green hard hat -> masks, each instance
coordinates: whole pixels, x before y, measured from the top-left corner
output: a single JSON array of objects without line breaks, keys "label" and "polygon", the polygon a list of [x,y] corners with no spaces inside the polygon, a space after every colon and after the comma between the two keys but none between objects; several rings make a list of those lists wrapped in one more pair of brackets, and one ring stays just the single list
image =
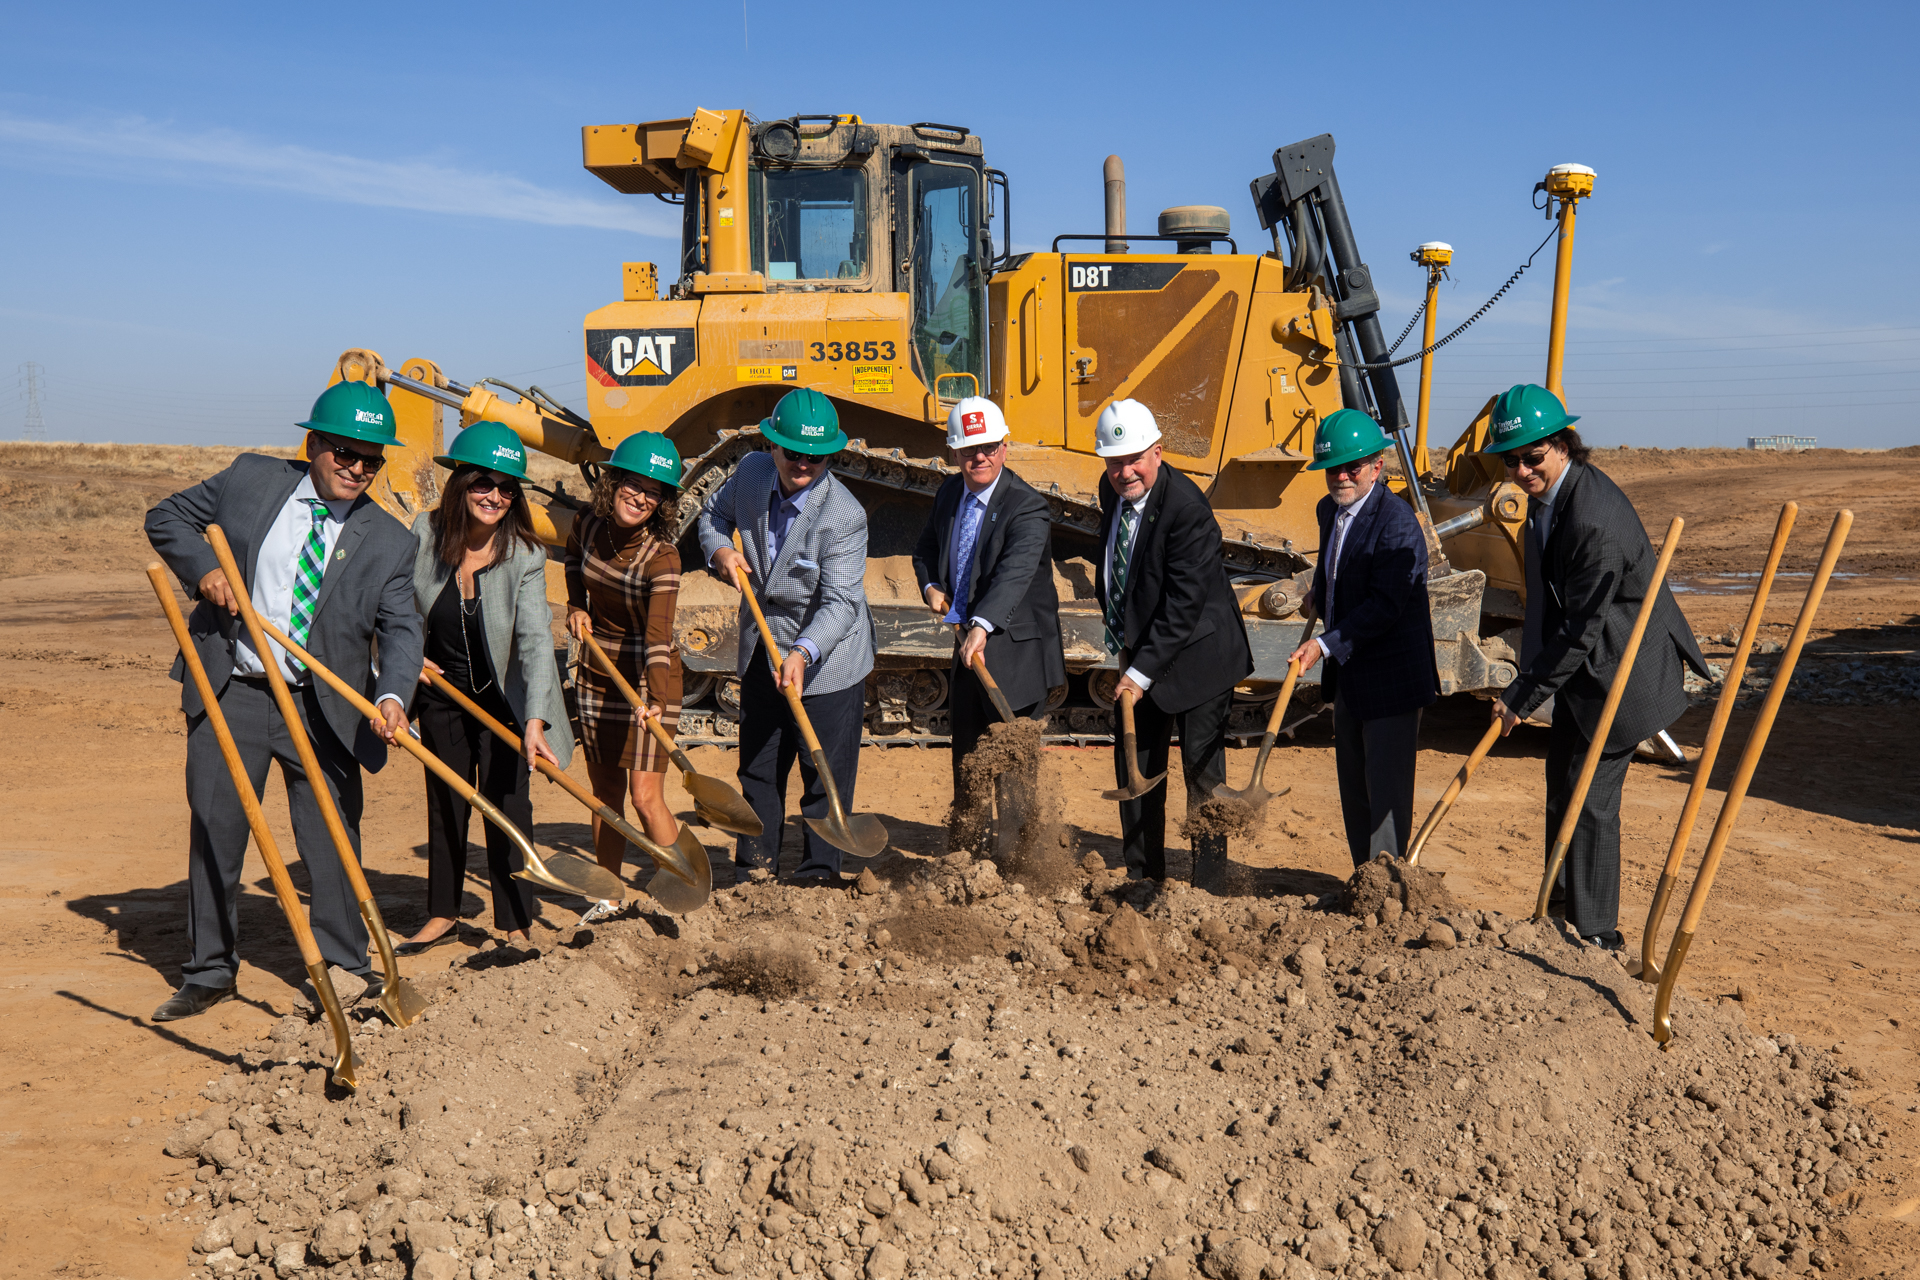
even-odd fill
[{"label": "green hard hat", "polygon": [[527,479],[525,446],[511,428],[494,421],[481,421],[473,424],[459,433],[447,454],[435,457],[436,464],[450,468],[467,464],[508,475],[523,480]]},{"label": "green hard hat", "polygon": [[1485,453],[1493,454],[1504,453],[1549,437],[1579,420],[1577,415],[1568,415],[1560,398],[1548,389],[1535,384],[1517,384],[1499,396],[1493,408],[1491,429]]},{"label": "green hard hat", "polygon": [[683,469],[682,459],[674,443],[664,435],[654,432],[639,432],[620,441],[605,465],[626,472],[655,479],[675,489],[681,488]]},{"label": "green hard hat", "polygon": [[846,448],[847,438],[840,426],[836,409],[825,395],[811,388],[799,388],[788,393],[779,401],[771,418],[763,423],[762,431],[769,440],[791,451],[815,455],[835,454]]},{"label": "green hard hat", "polygon": [[387,397],[373,385],[357,381],[343,381],[327,388],[316,400],[308,420],[295,424],[307,429],[381,445],[399,445],[401,441],[395,432],[393,409]]},{"label": "green hard hat", "polygon": [[1315,435],[1312,461],[1307,469],[1315,471],[1328,469],[1375,456],[1387,447],[1387,439],[1377,422],[1363,411],[1340,408],[1321,421]]}]

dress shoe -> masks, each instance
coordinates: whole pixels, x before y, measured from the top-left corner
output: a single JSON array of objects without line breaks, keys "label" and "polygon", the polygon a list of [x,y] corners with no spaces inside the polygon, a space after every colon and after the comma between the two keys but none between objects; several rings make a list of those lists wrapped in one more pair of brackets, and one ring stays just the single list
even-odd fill
[{"label": "dress shoe", "polygon": [[458,927],[452,926],[435,938],[421,942],[409,941],[401,942],[394,947],[395,955],[403,957],[420,955],[434,948],[457,941]]},{"label": "dress shoe", "polygon": [[1584,936],[1583,940],[1588,944],[1607,951],[1618,952],[1623,950],[1625,945],[1623,935],[1616,929],[1601,934]]},{"label": "dress shoe", "polygon": [[359,997],[359,1001],[377,1001],[385,992],[385,976],[383,972],[374,972],[366,976],[366,987]]},{"label": "dress shoe", "polygon": [[179,1020],[199,1015],[218,1004],[236,998],[238,984],[216,987],[186,982],[181,988],[155,1010],[150,1020],[157,1023]]}]

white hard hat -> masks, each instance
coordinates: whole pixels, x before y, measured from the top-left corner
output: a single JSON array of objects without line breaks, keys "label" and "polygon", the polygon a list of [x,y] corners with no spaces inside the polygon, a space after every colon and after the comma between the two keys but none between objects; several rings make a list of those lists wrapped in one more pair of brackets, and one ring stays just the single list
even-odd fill
[{"label": "white hard hat", "polygon": [[1101,458],[1130,455],[1143,452],[1161,439],[1161,433],[1152,411],[1136,400],[1123,399],[1114,402],[1102,411],[1097,423],[1095,454]]},{"label": "white hard hat", "polygon": [[1008,437],[1009,431],[1000,407],[984,397],[972,396],[961,399],[950,411],[947,422],[947,446],[952,449],[1000,442]]}]

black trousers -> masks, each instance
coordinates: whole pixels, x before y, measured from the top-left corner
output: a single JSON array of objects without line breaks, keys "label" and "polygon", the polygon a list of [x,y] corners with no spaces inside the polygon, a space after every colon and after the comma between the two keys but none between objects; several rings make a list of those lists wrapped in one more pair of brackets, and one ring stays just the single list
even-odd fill
[{"label": "black trousers", "polygon": [[1402,857],[1410,840],[1421,710],[1365,720],[1352,714],[1344,699],[1336,693],[1334,712],[1336,770],[1346,837],[1355,868],[1382,852]]},{"label": "black trousers", "polygon": [[[1623,786],[1635,748],[1631,745],[1616,752],[1603,752],[1593,780],[1584,799],[1560,877],[1550,895],[1550,903],[1582,937],[1604,934],[1617,929],[1620,888],[1619,811]],[[1559,699],[1554,710],[1545,765],[1547,855],[1548,859],[1587,754],[1588,740],[1564,699]]]},{"label": "black trousers", "polygon": [[[315,793],[269,688],[264,682],[235,677],[219,695],[219,702],[256,797],[263,794],[270,764],[278,762],[285,785],[298,855],[310,880],[310,923],[325,962],[362,975],[370,973],[367,931],[354,894],[320,812]],[[188,722],[186,784],[191,816],[189,859],[189,958],[183,966],[184,983],[218,987],[232,985],[237,977],[238,902],[244,859],[251,833],[210,719],[205,714]],[[327,725],[312,686],[293,690],[296,704],[356,855],[360,852],[359,824],[364,803],[360,766]]]},{"label": "black trousers", "polygon": [[[1232,694],[1232,688],[1182,713],[1169,714],[1154,704],[1151,690],[1135,706],[1138,763],[1143,776],[1149,778],[1169,768],[1173,730],[1178,726],[1189,812],[1210,798],[1214,788],[1225,781],[1225,745]],[[1144,798],[1120,802],[1123,856],[1130,874],[1160,881],[1166,878],[1165,847],[1166,799],[1170,782],[1154,787]],[[1192,840],[1193,882],[1202,887],[1218,887],[1224,876],[1229,856],[1225,834],[1199,835]],[[1116,782],[1124,787],[1129,781],[1123,746],[1117,731],[1114,756]]]},{"label": "black trousers", "polygon": [[[963,764],[993,724],[999,723],[999,716],[975,672],[956,664],[950,670],[949,714],[955,812],[976,801],[965,792],[962,783]],[[994,830],[997,845],[1014,840],[1026,816],[1015,812],[1020,796],[1037,796],[1039,760],[1037,756],[1021,762],[1027,777],[996,776],[994,804],[1002,821]],[[1026,706],[1012,708],[1016,717],[1035,720],[1045,719],[1045,699]]]},{"label": "black trousers", "polygon": [[[787,781],[797,759],[803,784],[801,812],[804,817],[825,817],[829,811],[826,790],[809,755],[785,695],[777,687],[762,644],[756,642],[741,683],[741,708],[739,776],[742,794],[764,824],[762,836],[737,838],[735,864],[738,872],[761,868],[777,872],[783,835]],[[853,809],[865,709],[864,680],[842,690],[821,694],[802,691],[802,705],[820,742],[842,802],[850,813]],[[803,822],[800,876],[839,876],[842,851],[821,839]]]},{"label": "black trousers", "polygon": [[[423,743],[524,832],[532,831],[529,773],[521,755],[449,699],[432,689],[424,690],[415,703]],[[425,775],[428,816],[428,903],[430,916],[458,920],[467,863],[470,805],[430,770]],[[530,884],[512,877],[525,863],[519,848],[491,823],[483,821],[496,927],[507,932],[528,930],[532,920]],[[484,710],[518,733],[511,710],[495,689],[473,698]]]}]

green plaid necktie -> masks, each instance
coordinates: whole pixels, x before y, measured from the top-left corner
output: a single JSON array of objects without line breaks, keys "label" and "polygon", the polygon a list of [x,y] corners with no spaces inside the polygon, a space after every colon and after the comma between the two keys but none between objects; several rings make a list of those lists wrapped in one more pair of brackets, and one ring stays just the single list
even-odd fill
[{"label": "green plaid necktie", "polygon": [[[304,499],[310,506],[312,525],[301,547],[296,565],[292,596],[292,609],[289,622],[289,636],[296,643],[305,648],[316,609],[324,572],[325,548],[324,523],[329,513],[327,505],[320,499]],[[303,669],[302,664],[289,655],[288,662],[296,673]]]},{"label": "green plaid necktie", "polygon": [[1117,654],[1120,649],[1120,638],[1124,632],[1124,595],[1128,580],[1131,546],[1138,516],[1137,510],[1129,503],[1122,509],[1119,532],[1116,538],[1108,581],[1105,641],[1108,652]]}]

